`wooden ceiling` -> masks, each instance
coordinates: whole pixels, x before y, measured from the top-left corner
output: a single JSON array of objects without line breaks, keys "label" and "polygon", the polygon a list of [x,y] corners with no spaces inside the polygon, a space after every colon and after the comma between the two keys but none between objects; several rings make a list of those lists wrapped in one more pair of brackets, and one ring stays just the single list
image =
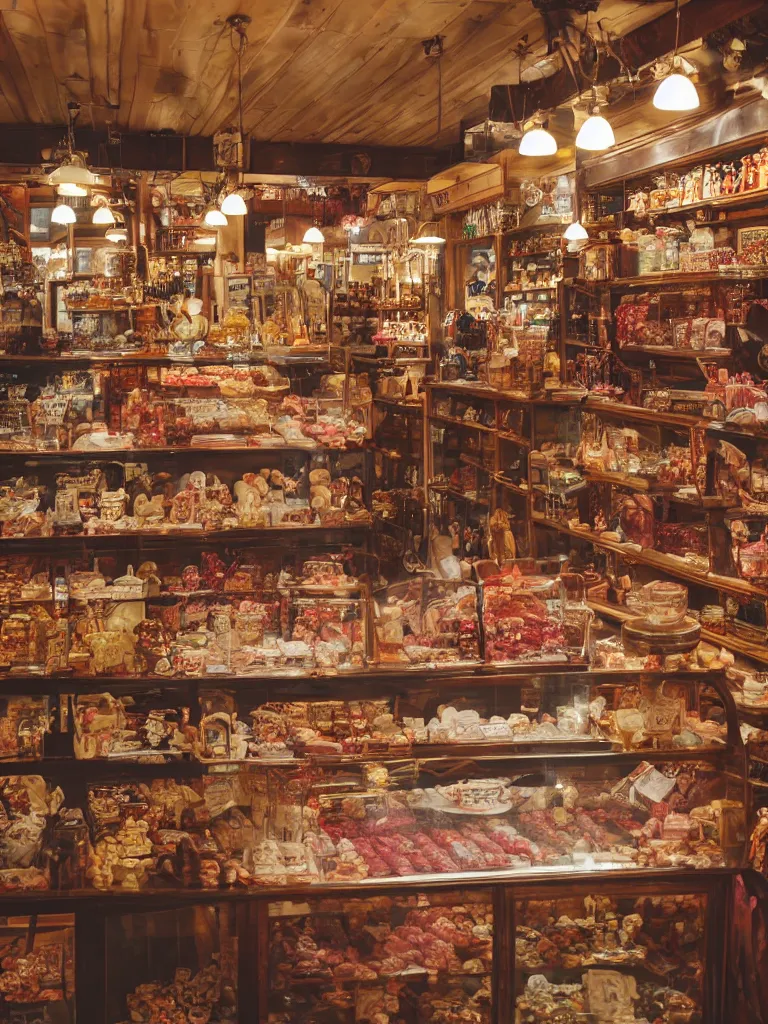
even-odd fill
[{"label": "wooden ceiling", "polygon": [[[544,53],[545,26],[530,0],[0,0],[0,123],[64,124],[67,102],[74,100],[82,105],[80,125],[138,131],[168,129],[187,135],[207,135],[237,120],[236,60],[225,19],[236,12],[252,17],[243,59],[245,131],[262,140],[415,145],[456,142],[462,118],[485,116],[491,84],[517,80],[514,46],[526,32],[538,55]],[[670,9],[672,3],[631,0],[602,0],[599,12],[590,16],[618,36]],[[424,55],[420,41],[437,33],[444,36],[445,55],[442,59],[442,133],[436,138],[438,70]]]}]

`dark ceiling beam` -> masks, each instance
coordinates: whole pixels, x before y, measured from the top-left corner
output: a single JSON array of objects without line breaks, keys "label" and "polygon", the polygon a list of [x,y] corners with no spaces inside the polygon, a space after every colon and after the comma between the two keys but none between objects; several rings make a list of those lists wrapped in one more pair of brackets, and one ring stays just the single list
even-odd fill
[{"label": "dark ceiling beam", "polygon": [[[573,99],[577,94],[575,83],[567,67],[563,67],[550,78],[529,84],[497,85],[492,87],[488,116],[492,120],[511,122],[529,116],[537,110],[550,110]],[[717,31],[741,18],[765,9],[765,0],[691,0],[680,9],[680,46],[684,47],[695,40]],[[622,38],[615,47],[628,67],[636,69],[671,52],[674,48],[676,21],[674,10],[639,27]],[[606,83],[621,76],[621,66],[615,58],[607,56],[601,61],[598,71],[598,83]],[[583,82],[584,90],[590,83]]]},{"label": "dark ceiling beam", "polygon": [[[457,153],[447,149],[384,147],[380,146],[265,142],[251,140],[247,173],[256,174],[299,175],[307,177],[347,177],[425,180],[447,167],[458,158]],[[186,171],[215,172],[213,138],[201,136],[183,136],[165,132],[123,133],[111,136],[105,131],[78,129],[76,133],[76,147],[86,152],[89,165],[98,169],[181,172]],[[0,125],[0,164],[33,167],[40,166],[42,150],[55,150],[66,134],[65,126],[12,125]]]}]

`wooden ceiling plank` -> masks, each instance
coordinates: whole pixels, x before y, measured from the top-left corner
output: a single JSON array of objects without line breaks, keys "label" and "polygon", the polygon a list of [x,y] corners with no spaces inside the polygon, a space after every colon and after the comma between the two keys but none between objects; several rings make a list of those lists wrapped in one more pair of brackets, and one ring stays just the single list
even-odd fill
[{"label": "wooden ceiling plank", "polygon": [[[248,43],[243,59],[243,81],[258,79],[260,66],[264,64],[283,66],[289,56],[279,49],[280,35],[301,0],[283,0],[282,4],[275,4],[270,7],[267,14],[259,10],[259,0],[251,0],[241,5],[241,13],[250,14],[254,20],[249,28]],[[201,134],[214,130],[226,123],[236,99],[231,90],[230,76],[224,73],[211,91],[202,113],[195,121],[194,132]],[[227,45],[232,59],[234,56],[227,38]]]},{"label": "wooden ceiling plank", "polygon": [[32,116],[31,120],[51,124],[61,123],[66,120],[65,107],[52,71],[52,65],[45,28],[37,8],[36,0],[17,0],[13,7],[2,12],[7,31],[23,71],[20,87],[22,92],[27,91],[34,100],[32,107],[40,111],[40,118]]},{"label": "wooden ceiling plank", "polygon": [[[63,102],[74,101],[80,103],[84,108],[81,124],[91,119],[92,95],[88,55],[86,20],[81,0],[45,0],[44,6],[45,26],[48,37],[48,51],[50,55],[52,72]],[[41,0],[37,0],[39,9]]]},{"label": "wooden ceiling plank", "polygon": [[130,4],[125,8],[121,36],[119,109],[116,118],[121,126],[131,126],[131,110],[134,102],[140,67],[139,53],[146,34],[145,23],[146,8],[148,0],[131,0]]},{"label": "wooden ceiling plank", "polygon": [[[388,138],[397,145],[400,135],[409,130],[417,111],[421,111],[420,124],[427,124],[422,140],[424,144],[431,142],[435,136],[429,118],[425,118],[424,112],[433,109],[436,120],[437,98],[437,75],[434,63],[426,60],[419,46],[418,51],[414,47],[413,64],[415,73],[406,78],[396,74],[378,88],[375,95],[366,103],[357,103],[349,112],[349,116],[341,116],[328,137],[329,141],[341,141],[360,124],[380,116],[382,111],[398,110],[398,116],[390,119],[391,129]],[[488,6],[472,2],[466,7],[460,16],[445,27],[446,55],[442,58],[444,91],[451,88],[455,78],[463,71],[471,79],[477,75],[477,69],[486,56],[490,40],[501,54],[509,52],[513,41],[504,33],[498,34],[494,26],[495,17],[486,18]],[[416,98],[422,92],[426,100],[420,104]],[[482,19],[480,8],[485,8]]]},{"label": "wooden ceiling plank", "polygon": [[17,52],[1,11],[0,13],[0,87],[5,101],[13,112],[13,121],[20,123],[27,122],[40,122],[44,120],[43,112],[29,88],[26,72]]},{"label": "wooden ceiling plank", "polygon": [[[260,121],[252,120],[253,129],[265,138],[282,138],[286,133],[296,133],[296,137],[312,140],[322,135],[317,113],[329,106],[334,110],[345,84],[351,82],[352,93],[360,94],[360,81],[350,82],[363,72],[367,87],[372,85],[370,61],[385,50],[394,54],[402,48],[393,43],[396,29],[413,6],[413,0],[391,0],[380,5],[373,18],[366,16],[366,7],[358,0],[346,0],[327,24],[324,38],[337,32],[349,37],[343,60],[335,68],[329,67],[299,108],[291,110],[280,104],[267,104],[274,116],[268,116]],[[259,95],[258,102],[262,103],[263,97]]]}]

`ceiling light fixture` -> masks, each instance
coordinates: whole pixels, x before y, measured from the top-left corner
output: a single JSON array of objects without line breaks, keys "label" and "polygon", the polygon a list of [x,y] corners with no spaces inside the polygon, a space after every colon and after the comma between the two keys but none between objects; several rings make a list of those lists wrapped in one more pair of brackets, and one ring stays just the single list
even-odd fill
[{"label": "ceiling light fixture", "polygon": [[581,224],[579,220],[576,220],[569,225],[563,233],[563,237],[568,241],[581,241],[588,240],[589,236],[588,232]]},{"label": "ceiling light fixture", "polygon": [[313,225],[305,233],[303,237],[303,243],[315,245],[321,245],[325,243],[325,238],[322,232],[318,227]]},{"label": "ceiling light fixture", "polygon": [[227,217],[219,210],[214,207],[210,207],[205,214],[203,223],[208,227],[222,227],[227,226],[228,222]]},{"label": "ceiling light fixture", "polygon": [[554,155],[558,148],[555,138],[545,129],[538,122],[534,127],[526,131],[521,138],[518,151],[521,156],[538,157]]},{"label": "ceiling light fixture", "polygon": [[686,74],[673,70],[677,68],[683,68],[682,61],[677,52],[679,43],[680,23],[680,1],[676,0],[675,6],[676,20],[675,44],[671,62],[669,66],[670,72],[660,81],[653,98],[654,107],[663,111],[672,111],[683,112],[697,109],[700,105],[700,101],[695,85]]},{"label": "ceiling light fixture", "polygon": [[607,119],[599,114],[599,106],[595,104],[592,114],[583,123],[576,137],[575,144],[577,148],[594,152],[603,151],[615,145],[615,137],[612,127]]},{"label": "ceiling light fixture", "polygon": [[68,105],[68,119],[67,135],[63,145],[57,149],[56,156],[59,160],[59,165],[48,176],[48,184],[53,186],[64,185],[88,186],[94,183],[95,177],[87,167],[85,154],[76,150],[74,130],[75,122],[80,112],[80,105],[71,101]]},{"label": "ceiling light fixture", "polygon": [[228,216],[245,216],[248,211],[244,198],[237,192],[231,192],[224,197],[221,203],[221,212]]},{"label": "ceiling light fixture", "polygon": [[53,210],[51,216],[51,222],[55,224],[66,225],[76,223],[76,214],[72,207],[60,202]]},{"label": "ceiling light fixture", "polygon": [[115,217],[112,211],[106,203],[101,203],[95,210],[93,214],[92,221],[93,225],[100,225],[105,226],[115,224]]},{"label": "ceiling light fixture", "polygon": [[114,243],[127,242],[128,238],[127,228],[123,227],[115,226],[109,228],[105,233],[105,238]]},{"label": "ceiling light fixture", "polygon": [[88,195],[88,191],[87,188],[74,184],[68,183],[58,184],[56,191],[59,196],[68,197],[84,197]]}]

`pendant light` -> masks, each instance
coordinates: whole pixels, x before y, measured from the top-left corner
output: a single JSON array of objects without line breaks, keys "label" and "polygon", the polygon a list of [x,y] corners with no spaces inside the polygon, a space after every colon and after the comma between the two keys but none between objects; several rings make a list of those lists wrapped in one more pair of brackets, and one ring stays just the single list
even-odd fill
[{"label": "pendant light", "polygon": [[521,156],[538,157],[554,155],[558,148],[556,139],[538,123],[534,127],[525,132],[521,138],[518,151]]},{"label": "pendant light", "polygon": [[210,207],[206,212],[204,218],[204,224],[208,227],[222,227],[227,226],[228,222],[227,217],[219,210],[214,207]]},{"label": "pendant light", "polygon": [[318,227],[313,225],[305,233],[303,237],[303,243],[315,245],[320,245],[324,244],[325,240],[323,233]]},{"label": "pendant light", "polygon": [[675,6],[676,22],[675,44],[670,67],[670,73],[660,81],[653,98],[653,104],[658,110],[683,112],[697,109],[700,105],[699,97],[695,86],[688,76],[674,68],[680,68],[684,70],[681,59],[677,54],[679,42],[680,22],[680,1],[676,0]]},{"label": "pendant light", "polygon": [[246,203],[242,196],[236,192],[231,192],[224,197],[220,208],[222,213],[228,216],[245,216],[248,212]]},{"label": "pendant light", "polygon": [[579,220],[576,220],[569,225],[563,234],[563,238],[570,242],[573,241],[583,241],[588,240],[589,236],[588,232],[581,224]]},{"label": "pendant light", "polygon": [[119,226],[112,226],[105,233],[105,238],[111,242],[116,243],[127,242],[128,236],[126,228]]},{"label": "pendant light", "polygon": [[424,232],[424,234],[419,234],[411,240],[411,244],[417,245],[434,246],[442,245],[446,243],[446,239],[437,233],[438,229],[438,224],[434,221],[428,221],[421,225],[419,232]]},{"label": "pendant light", "polygon": [[585,150],[597,152],[606,150],[615,145],[615,137],[612,127],[607,119],[600,115],[599,105],[595,104],[591,114],[582,125],[576,137],[575,143],[576,147]]},{"label": "pendant light", "polygon": [[115,215],[105,202],[98,205],[93,214],[92,219],[93,224],[102,226],[113,225],[115,222]]},{"label": "pendant light", "polygon": [[53,210],[51,216],[51,222],[55,224],[64,225],[72,224],[76,222],[76,215],[73,208],[64,203],[59,203]]},{"label": "pendant light", "polygon": [[75,122],[80,112],[80,105],[71,101],[68,105],[68,122],[66,139],[57,152],[57,159],[63,148],[63,154],[59,165],[49,175],[47,181],[50,186],[69,185],[78,186],[82,188],[94,184],[95,177],[87,166],[84,154],[75,150],[75,137],[74,132]]},{"label": "pendant light", "polygon": [[62,183],[57,186],[56,191],[59,196],[68,197],[84,197],[88,195],[88,191],[87,188],[74,184],[68,183]]}]

